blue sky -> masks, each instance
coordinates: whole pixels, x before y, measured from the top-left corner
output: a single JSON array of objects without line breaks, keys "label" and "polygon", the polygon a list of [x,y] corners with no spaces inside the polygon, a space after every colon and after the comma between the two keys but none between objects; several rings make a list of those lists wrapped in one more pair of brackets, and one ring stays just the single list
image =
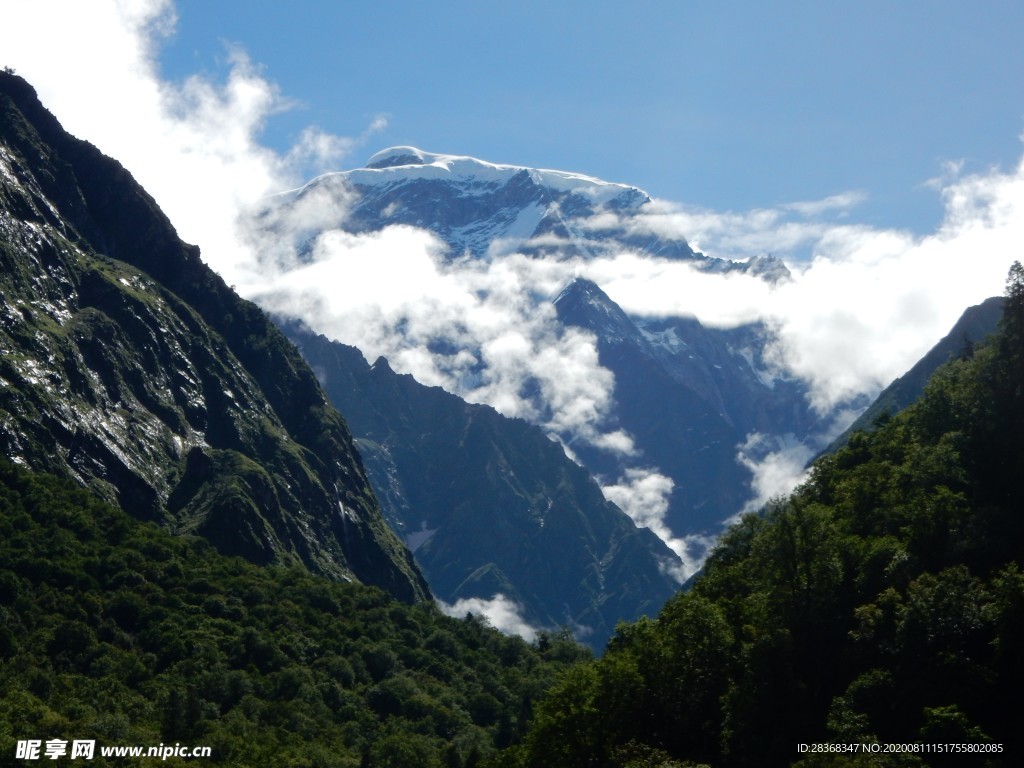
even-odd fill
[{"label": "blue sky", "polygon": [[930,232],[942,218],[942,201],[927,181],[943,174],[947,163],[961,163],[964,173],[1013,165],[1020,157],[1024,110],[1024,2],[641,2],[637,3],[327,2],[253,3],[240,0],[178,0],[176,33],[163,45],[159,60],[165,78],[180,79],[197,72],[223,78],[230,65],[227,46],[240,46],[296,106],[267,120],[264,140],[283,149],[310,123],[336,135],[357,136],[380,114],[389,122],[346,161],[353,166],[384,145],[409,144],[432,151],[473,155],[490,161],[572,170],[638,186],[658,197],[719,210],[747,210],[859,191],[866,195],[852,214],[866,224]]}]

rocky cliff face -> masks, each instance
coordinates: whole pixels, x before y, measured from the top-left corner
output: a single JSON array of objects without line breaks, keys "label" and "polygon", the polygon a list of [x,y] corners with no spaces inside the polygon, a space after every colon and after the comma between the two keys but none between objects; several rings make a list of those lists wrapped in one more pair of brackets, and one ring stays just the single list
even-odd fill
[{"label": "rocky cliff face", "polygon": [[407,375],[398,375],[382,358],[370,366],[358,350],[314,334],[296,324],[286,324],[287,334],[294,340],[353,429],[385,513],[413,550],[436,596],[450,603],[467,598],[493,599],[498,593],[521,606],[527,623],[543,627],[571,626],[582,640],[601,649],[619,621],[654,613],[679,586],[669,573],[679,560],[652,532],[639,528],[620,510],[605,499],[595,481],[538,428],[523,421],[504,417],[488,406],[469,404],[437,387],[426,387]]},{"label": "rocky cliff face", "polygon": [[72,477],[137,516],[159,521],[173,530],[204,535],[221,550],[259,562],[300,562],[318,573],[380,585],[404,600],[423,599],[429,593],[409,554],[384,522],[348,430],[299,355],[257,307],[238,298],[201,260],[198,248],[182,243],[158,206],[119,164],[64,132],[22,79],[3,72],[0,78],[0,446],[6,456],[31,469]]},{"label": "rocky cliff face", "polygon": [[[643,458],[673,479],[674,484],[666,517],[673,531],[714,531],[722,520],[738,511],[749,497],[750,471],[737,461],[737,449],[753,435],[766,435],[768,450],[780,439],[808,440],[826,427],[828,421],[812,412],[802,383],[775,370],[763,359],[770,336],[758,323],[725,330],[703,327],[695,318],[630,318],[593,282],[577,278],[554,301],[561,322],[588,330],[595,335],[601,364],[615,374],[616,424],[632,435]],[[576,449],[584,464],[600,474],[613,476],[619,471],[618,458],[584,445]]]}]

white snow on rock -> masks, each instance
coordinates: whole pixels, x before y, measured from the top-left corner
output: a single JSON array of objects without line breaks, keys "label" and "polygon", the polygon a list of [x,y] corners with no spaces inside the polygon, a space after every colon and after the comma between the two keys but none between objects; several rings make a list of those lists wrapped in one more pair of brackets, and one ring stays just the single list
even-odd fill
[{"label": "white snow on rock", "polygon": [[527,168],[523,166],[491,163],[467,156],[431,153],[409,146],[387,148],[371,156],[365,167],[341,173],[352,183],[363,185],[380,184],[409,179],[440,179],[448,181],[458,180],[475,183],[505,183],[518,173],[526,171],[537,185],[562,193],[576,193],[587,197],[595,204],[605,203],[625,193],[648,201],[648,196],[636,187],[604,181],[587,175],[556,170]]}]

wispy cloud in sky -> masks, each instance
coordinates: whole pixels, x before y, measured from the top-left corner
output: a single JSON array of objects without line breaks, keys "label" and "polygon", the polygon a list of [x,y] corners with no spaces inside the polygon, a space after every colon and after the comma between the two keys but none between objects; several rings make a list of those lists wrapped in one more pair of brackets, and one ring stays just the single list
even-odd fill
[{"label": "wispy cloud in sky", "polygon": [[807,465],[815,452],[808,446],[790,436],[773,437],[757,433],[751,433],[739,448],[738,460],[751,471],[753,478],[751,484],[752,496],[745,506],[738,511],[737,515],[756,511],[773,498],[785,496],[808,475]]}]

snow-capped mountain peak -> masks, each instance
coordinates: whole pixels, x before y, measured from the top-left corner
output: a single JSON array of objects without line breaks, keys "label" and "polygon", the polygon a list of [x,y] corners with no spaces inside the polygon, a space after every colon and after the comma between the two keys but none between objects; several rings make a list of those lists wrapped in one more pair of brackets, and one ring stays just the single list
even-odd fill
[{"label": "snow-capped mountain peak", "polygon": [[[364,167],[322,175],[300,189],[277,198],[281,204],[299,203],[308,194],[342,202],[336,217],[349,232],[373,232],[392,225],[406,225],[430,230],[447,244],[449,257],[484,257],[493,252],[516,250],[534,255],[591,256],[609,249],[646,249],[649,233],[638,237],[629,222],[641,214],[652,198],[634,186],[609,182],[579,173],[494,163],[467,156],[427,152],[411,146],[396,146],[373,154]],[[658,241],[662,254],[689,259],[695,256],[682,239],[669,243]]]},{"label": "snow-capped mountain peak", "polygon": [[397,146],[382,150],[374,154],[367,162],[365,168],[380,169],[408,165],[417,165],[428,164],[428,154],[412,146]]},{"label": "snow-capped mountain peak", "polygon": [[[581,194],[596,203],[608,202],[623,195],[640,204],[651,200],[648,195],[634,186],[609,182],[584,174],[548,169],[534,169],[523,166],[492,163],[467,156],[431,153],[409,146],[396,146],[377,152],[367,162],[365,168],[347,172],[348,178],[359,183],[387,182],[395,180],[399,175],[415,178],[445,179],[451,181],[503,183],[524,172],[537,185],[557,192]],[[364,171],[375,171],[381,173],[369,174]]]}]

